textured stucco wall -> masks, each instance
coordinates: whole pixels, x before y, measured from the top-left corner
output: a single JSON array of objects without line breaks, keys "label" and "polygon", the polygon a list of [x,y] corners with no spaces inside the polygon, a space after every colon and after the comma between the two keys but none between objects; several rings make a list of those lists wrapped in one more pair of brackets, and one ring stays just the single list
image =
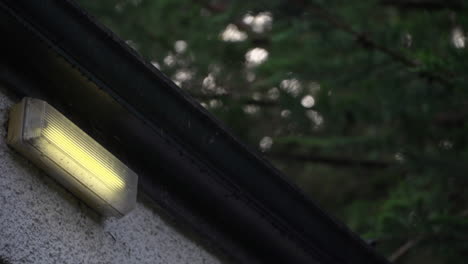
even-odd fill
[{"label": "textured stucco wall", "polygon": [[178,231],[148,203],[139,199],[136,209],[126,216],[119,219],[114,218],[102,219],[93,211],[60,186],[52,179],[6,145],[6,125],[9,109],[14,102],[4,95],[4,90],[0,88],[0,256],[7,259],[12,263],[189,263],[221,263],[218,259]]}]

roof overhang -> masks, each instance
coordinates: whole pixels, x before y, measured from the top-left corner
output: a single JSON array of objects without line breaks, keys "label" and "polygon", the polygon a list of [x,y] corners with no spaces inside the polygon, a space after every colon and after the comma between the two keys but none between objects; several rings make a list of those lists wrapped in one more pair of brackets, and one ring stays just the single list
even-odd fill
[{"label": "roof overhang", "polygon": [[302,263],[387,263],[385,259],[375,253],[369,246],[340,223],[334,220],[309,200],[269,163],[239,141],[203,108],[154,67],[147,63],[110,31],[100,26],[71,0],[53,1],[1,0],[0,5],[0,30],[2,34],[0,61],[0,80],[6,83],[16,95],[41,98],[53,105],[139,174],[139,189],[167,211],[180,223],[186,224],[201,234],[214,246],[219,247],[237,262]]}]

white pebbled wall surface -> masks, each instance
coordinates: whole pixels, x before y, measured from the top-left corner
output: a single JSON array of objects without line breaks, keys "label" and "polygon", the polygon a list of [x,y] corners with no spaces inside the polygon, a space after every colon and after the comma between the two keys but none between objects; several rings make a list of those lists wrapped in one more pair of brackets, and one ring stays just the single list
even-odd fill
[{"label": "white pebbled wall surface", "polygon": [[7,122],[9,109],[15,102],[4,94],[4,90],[0,88],[0,264],[2,258],[13,264],[22,263],[129,263],[158,263],[171,264],[186,263],[195,264],[202,263],[209,264],[222,262],[218,258],[179,231],[156,209],[143,199],[138,199],[137,208],[121,219],[113,218],[103,219],[58,184],[52,179],[6,145]]}]

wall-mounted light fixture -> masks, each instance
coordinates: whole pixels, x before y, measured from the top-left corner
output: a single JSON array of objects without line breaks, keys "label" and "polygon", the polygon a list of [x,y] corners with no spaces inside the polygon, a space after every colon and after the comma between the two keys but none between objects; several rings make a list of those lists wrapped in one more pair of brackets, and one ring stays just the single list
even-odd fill
[{"label": "wall-mounted light fixture", "polygon": [[30,98],[25,98],[13,107],[10,114],[8,137],[7,142],[11,146],[43,169],[77,196],[83,200],[89,205],[105,215],[124,215],[133,209],[136,203],[137,185],[138,176],[119,160],[49,104],[41,100]]}]

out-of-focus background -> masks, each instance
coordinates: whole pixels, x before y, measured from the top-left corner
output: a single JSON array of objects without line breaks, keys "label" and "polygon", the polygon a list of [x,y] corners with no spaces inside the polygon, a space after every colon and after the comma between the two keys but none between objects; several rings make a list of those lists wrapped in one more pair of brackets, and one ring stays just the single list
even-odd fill
[{"label": "out-of-focus background", "polygon": [[244,142],[260,151],[310,198],[375,246],[377,250],[396,263],[465,263],[468,258],[468,169],[468,61],[465,32],[468,28],[468,2],[453,0],[351,0],[267,0],[245,1],[223,0],[78,0],[79,4],[128,43],[133,48],[221,120]]}]

